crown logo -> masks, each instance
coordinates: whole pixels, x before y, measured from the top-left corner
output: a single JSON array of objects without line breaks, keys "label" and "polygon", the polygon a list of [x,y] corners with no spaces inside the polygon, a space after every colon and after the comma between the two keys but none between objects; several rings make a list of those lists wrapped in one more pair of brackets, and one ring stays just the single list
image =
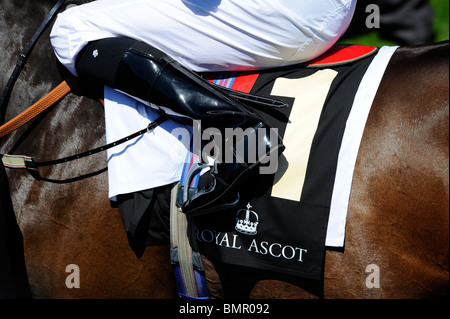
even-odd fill
[{"label": "crown logo", "polygon": [[[259,222],[259,218],[257,213],[256,212],[249,210],[253,207],[248,202],[247,209],[242,209],[237,212],[236,219],[237,223],[236,224],[235,229],[239,232],[246,235],[256,235],[257,233],[257,227]],[[244,216],[245,214],[245,218],[243,218]]]}]

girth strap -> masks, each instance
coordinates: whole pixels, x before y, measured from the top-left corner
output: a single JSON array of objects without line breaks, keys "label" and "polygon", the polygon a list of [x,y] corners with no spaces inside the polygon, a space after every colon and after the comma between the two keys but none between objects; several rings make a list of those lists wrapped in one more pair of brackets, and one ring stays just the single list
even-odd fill
[{"label": "girth strap", "polygon": [[[177,205],[177,201],[179,200],[180,184],[178,184],[172,189],[172,194],[170,207],[171,225],[171,261],[174,266],[175,276],[178,290],[178,294],[181,299],[209,299],[209,294],[205,276],[203,262],[201,256],[196,250],[195,243],[195,239],[191,237],[192,224],[189,220],[189,217],[185,215]],[[184,183],[192,160],[196,155],[189,152],[180,182]],[[197,179],[195,179],[191,185],[196,188]]]}]

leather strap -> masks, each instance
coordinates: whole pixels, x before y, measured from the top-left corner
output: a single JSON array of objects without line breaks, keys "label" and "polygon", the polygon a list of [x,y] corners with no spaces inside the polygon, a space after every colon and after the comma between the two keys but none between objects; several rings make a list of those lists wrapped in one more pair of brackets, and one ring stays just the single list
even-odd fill
[{"label": "leather strap", "polygon": [[46,17],[23,52],[21,54],[14,70],[8,81],[0,98],[0,124],[3,124],[4,117],[6,113],[6,109],[10,98],[13,87],[20,74],[26,63],[28,58],[37,42],[42,35],[45,29],[49,26],[51,22],[55,17],[58,12],[67,0],[59,0],[51,10]]},{"label": "leather strap", "polygon": [[39,173],[39,167],[50,166],[66,163],[93,155],[105,151],[151,131],[160,125],[169,118],[165,115],[161,115],[159,118],[149,124],[146,128],[119,140],[95,149],[60,159],[43,162],[36,161],[34,157],[17,155],[0,154],[0,159],[5,167],[13,169],[20,169],[25,168],[36,180],[60,184],[69,183],[94,176],[104,172],[108,169],[106,168],[96,172],[75,178],[64,180],[54,180],[41,177]]},{"label": "leather strap", "polygon": [[283,101],[271,98],[268,98],[238,91],[224,87],[215,84],[211,84],[217,88],[225,93],[238,100],[245,103],[245,102],[250,104],[257,109],[273,108],[277,109],[290,107],[287,103]]},{"label": "leather strap", "polygon": [[[201,256],[195,247],[195,238],[190,238],[189,234],[192,234],[193,230],[192,220],[182,212],[180,208],[177,204],[179,199],[180,185],[178,182],[172,190],[170,207],[171,229],[170,235],[171,251],[171,261],[174,266],[175,276],[178,290],[178,294],[181,299],[189,299],[198,300],[210,298],[204,270],[203,262]],[[188,152],[180,183],[190,184],[186,181],[189,168],[197,155]],[[192,187],[197,187],[198,178],[192,181]]]},{"label": "leather strap", "polygon": [[[31,120],[40,114],[53,105],[65,96],[72,90],[67,81],[64,81],[55,88],[45,96],[37,102],[20,114],[5,124],[0,127],[0,138],[5,136],[17,129]],[[71,83],[72,87],[75,83],[73,84]]]}]

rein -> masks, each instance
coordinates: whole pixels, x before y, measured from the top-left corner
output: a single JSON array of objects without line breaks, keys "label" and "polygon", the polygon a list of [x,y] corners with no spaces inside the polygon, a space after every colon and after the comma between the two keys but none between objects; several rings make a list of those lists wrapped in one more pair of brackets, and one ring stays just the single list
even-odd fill
[{"label": "rein", "polygon": [[13,87],[25,65],[25,64],[38,40],[54,18],[62,6],[67,0],[59,0],[56,4],[51,10],[46,17],[30,41],[25,49],[20,56],[15,68],[6,85],[2,95],[0,99],[0,124],[3,124],[6,114],[6,110],[11,94]]},{"label": "rein", "polygon": [[45,96],[37,102],[31,106],[23,112],[0,127],[0,138],[4,137],[30,121],[31,120],[36,117],[50,107],[65,96],[71,91],[71,87],[76,83],[69,85],[68,81],[64,81],[55,88]]}]

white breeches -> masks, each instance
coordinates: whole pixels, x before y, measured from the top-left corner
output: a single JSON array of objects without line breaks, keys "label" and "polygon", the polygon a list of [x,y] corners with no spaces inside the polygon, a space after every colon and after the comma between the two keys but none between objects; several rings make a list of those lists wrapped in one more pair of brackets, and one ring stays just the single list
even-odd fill
[{"label": "white breeches", "polygon": [[354,12],[356,0],[125,0],[100,0],[71,8],[58,15],[50,37],[56,54],[61,63],[76,75],[75,64],[77,55],[88,42],[110,37],[128,37],[145,42],[165,52],[193,71],[201,72],[214,71],[247,70],[283,66],[308,61],[320,55],[330,48],[348,28]]}]

